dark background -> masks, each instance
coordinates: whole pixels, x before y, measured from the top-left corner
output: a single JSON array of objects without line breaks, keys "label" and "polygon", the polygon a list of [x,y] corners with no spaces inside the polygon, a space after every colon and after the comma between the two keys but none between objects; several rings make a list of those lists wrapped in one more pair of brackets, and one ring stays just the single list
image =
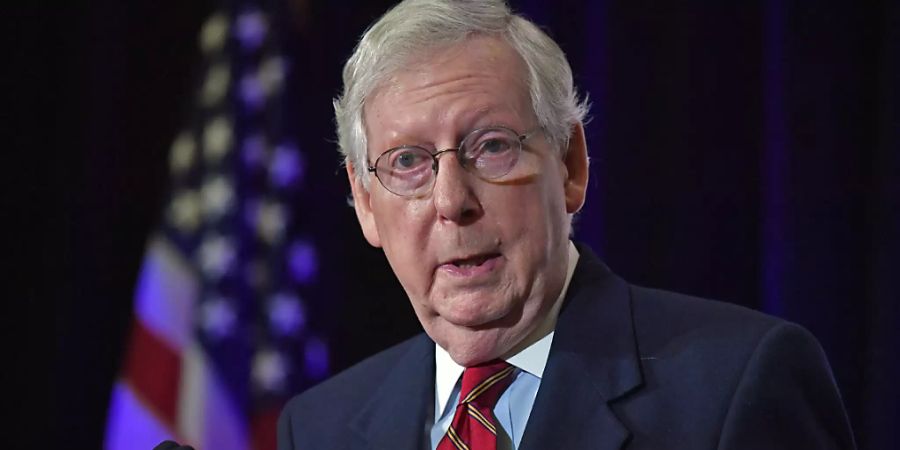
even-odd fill
[{"label": "dark background", "polygon": [[[593,99],[592,118],[587,128],[593,171],[586,208],[577,221],[577,238],[589,242],[614,270],[631,282],[734,302],[784,317],[811,329],[828,353],[861,449],[896,449],[898,438],[897,285],[900,250],[900,31],[898,2],[855,2],[853,6],[801,1],[715,2],[522,1],[510,3],[547,29],[569,55],[579,87]],[[7,300],[5,335],[13,348],[3,371],[14,421],[12,442],[39,448],[100,448],[108,396],[123,354],[131,316],[131,297],[147,238],[159,222],[167,185],[167,151],[186,117],[198,73],[197,33],[213,1],[99,1],[10,7],[3,15],[8,33],[2,126],[6,139],[4,208],[13,227],[4,257],[8,280],[22,288]],[[298,207],[323,249],[320,283],[325,286],[318,326],[329,338],[334,372],[420,329],[381,253],[367,246],[344,200],[348,189],[335,152],[330,100],[339,91],[340,69],[359,35],[392,1],[293,2],[284,10],[286,49],[296,62],[290,101],[296,109],[300,144],[310,158],[308,181],[319,195]]]}]

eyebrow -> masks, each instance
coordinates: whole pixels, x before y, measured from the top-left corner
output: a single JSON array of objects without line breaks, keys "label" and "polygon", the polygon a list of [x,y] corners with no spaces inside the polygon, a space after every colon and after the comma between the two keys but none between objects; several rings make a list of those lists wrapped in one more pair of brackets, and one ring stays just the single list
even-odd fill
[{"label": "eyebrow", "polygon": [[[457,130],[453,145],[457,145],[469,134],[478,129],[499,126],[515,130],[518,128],[512,124],[512,118],[507,114],[501,119],[492,119],[488,121],[484,118],[499,110],[492,106],[485,106],[463,114],[467,117],[460,121],[464,125]],[[438,147],[434,143],[434,139],[417,136],[418,133],[407,133],[401,132],[398,139],[390,139],[390,144],[385,149],[379,150],[382,152],[388,149],[407,146],[416,146],[428,149],[435,149]]]},{"label": "eyebrow", "polygon": [[509,129],[517,133],[520,133],[516,128],[504,122],[491,122],[489,123],[472,127],[463,132],[455,138],[454,144],[456,147],[438,148],[433,142],[428,144],[418,143],[411,143],[403,141],[396,145],[391,145],[380,151],[379,155],[395,149],[411,147],[416,147],[431,151],[431,150],[438,151],[455,148],[459,146],[466,137],[478,130],[497,127]]}]

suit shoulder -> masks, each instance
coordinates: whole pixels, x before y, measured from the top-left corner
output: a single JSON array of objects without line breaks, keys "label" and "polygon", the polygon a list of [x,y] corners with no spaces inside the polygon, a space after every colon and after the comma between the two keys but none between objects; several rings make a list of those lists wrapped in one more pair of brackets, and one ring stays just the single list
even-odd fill
[{"label": "suit shoulder", "polygon": [[[372,391],[372,385],[379,385],[415,346],[428,345],[431,341],[422,333],[369,357],[362,361],[297,395],[288,402],[284,409],[282,414],[303,414],[303,411],[317,411],[317,415],[323,411],[315,406],[323,404],[329,404],[328,414],[353,414],[360,405],[364,404],[366,398]],[[346,406],[347,411],[342,410],[341,406]]]},{"label": "suit shoulder", "polygon": [[390,379],[398,369],[408,370],[410,364],[420,364],[435,344],[423,333],[370,357],[291,399],[282,410],[278,423],[278,448],[282,450],[298,448],[352,448],[339,443],[347,443],[347,427],[366,405],[370,403],[378,389]]},{"label": "suit shoulder", "polygon": [[[827,361],[817,340],[810,332],[800,325],[738,305],[653,289],[631,286],[635,332],[642,356],[663,365],[668,361],[686,372],[694,373],[698,378],[719,377],[736,382],[748,368],[763,357],[770,360],[790,361],[811,361],[810,367],[827,368]],[[654,364],[645,364],[646,369]]]},{"label": "suit shoulder", "polygon": [[[786,340],[798,340],[818,344],[814,337],[802,327],[786,320],[734,304],[648,288],[631,286],[631,294],[634,330],[642,357],[657,358],[674,362],[679,361],[690,371],[714,370],[721,375],[728,373],[738,377],[750,359],[760,348]],[[715,361],[715,367],[709,367],[711,361]]]},{"label": "suit shoulder", "polygon": [[[841,397],[823,349],[813,335],[804,328],[789,322],[784,322],[775,326],[763,336],[744,368],[740,381],[735,390],[722,429],[720,443],[721,447],[784,448],[855,449],[854,439]],[[759,433],[759,430],[780,430],[776,433]]]},{"label": "suit shoulder", "polygon": [[845,414],[824,353],[813,334],[797,324],[737,305],[648,288],[628,286],[635,339],[643,385],[618,405],[621,418],[647,448],[698,448],[706,445],[699,442],[719,442],[722,448],[853,448]]},{"label": "suit shoulder", "polygon": [[676,334],[689,332],[699,337],[714,335],[720,339],[727,338],[757,342],[764,335],[778,325],[794,325],[782,319],[735,304],[656,289],[631,285],[630,288],[635,325],[639,331],[646,330],[651,335]]},{"label": "suit shoulder", "polygon": [[656,337],[661,342],[670,342],[673,337],[690,335],[692,344],[703,346],[700,341],[720,343],[734,351],[742,349],[748,352],[749,356],[772,346],[783,346],[810,354],[821,354],[821,346],[811,332],[801,325],[739,305],[650,288],[631,286],[633,313],[637,332],[645,337]]}]

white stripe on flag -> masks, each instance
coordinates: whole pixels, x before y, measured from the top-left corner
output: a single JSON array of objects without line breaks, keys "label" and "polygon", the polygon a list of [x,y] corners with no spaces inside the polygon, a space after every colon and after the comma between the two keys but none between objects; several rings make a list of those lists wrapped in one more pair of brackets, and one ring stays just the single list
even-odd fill
[{"label": "white stripe on flag", "polygon": [[178,352],[190,342],[193,328],[193,308],[199,294],[199,283],[194,272],[184,260],[180,252],[158,234],[150,240],[139,278],[135,295],[135,309],[137,317],[147,328]]},{"label": "white stripe on flag", "polygon": [[198,344],[194,343],[184,348],[182,362],[182,373],[178,411],[178,421],[177,426],[181,436],[198,448],[222,450],[246,450],[250,448],[246,419],[233,401],[226,388],[221,382],[215,370],[209,363],[207,357]]}]

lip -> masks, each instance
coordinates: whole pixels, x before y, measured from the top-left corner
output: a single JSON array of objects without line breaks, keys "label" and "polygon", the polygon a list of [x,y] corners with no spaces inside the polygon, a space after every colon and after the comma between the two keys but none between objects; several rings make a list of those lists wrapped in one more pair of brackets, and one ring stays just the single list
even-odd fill
[{"label": "lip", "polygon": [[[501,264],[502,258],[502,254],[495,252],[490,252],[486,253],[476,254],[464,257],[452,259],[438,265],[437,271],[449,275],[455,278],[473,278],[487,275],[494,271]],[[472,264],[458,265],[458,262],[480,260],[478,264]]]}]

